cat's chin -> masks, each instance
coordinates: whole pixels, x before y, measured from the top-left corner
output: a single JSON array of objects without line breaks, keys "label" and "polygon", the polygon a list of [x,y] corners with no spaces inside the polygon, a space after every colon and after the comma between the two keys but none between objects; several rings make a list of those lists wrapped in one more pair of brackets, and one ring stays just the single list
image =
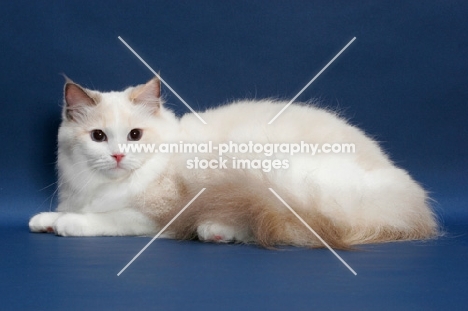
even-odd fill
[{"label": "cat's chin", "polygon": [[124,179],[130,176],[132,171],[123,168],[117,167],[101,171],[106,177],[113,180]]}]

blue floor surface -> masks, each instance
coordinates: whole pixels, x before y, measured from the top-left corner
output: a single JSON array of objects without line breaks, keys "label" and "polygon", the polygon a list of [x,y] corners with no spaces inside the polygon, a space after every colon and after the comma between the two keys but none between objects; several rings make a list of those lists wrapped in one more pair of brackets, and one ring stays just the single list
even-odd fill
[{"label": "blue floor surface", "polygon": [[326,249],[306,249],[290,248],[279,250],[267,250],[245,245],[219,245],[190,241],[157,240],[126,270],[120,276],[116,275],[150,239],[134,237],[63,238],[48,234],[30,234],[26,227],[1,227],[1,284],[2,310],[82,310],[86,309],[125,310],[360,310],[466,310],[468,269],[466,262],[468,254],[467,224],[449,226],[445,237],[430,242],[404,242],[362,246],[359,250],[338,252],[359,275],[355,276]]}]

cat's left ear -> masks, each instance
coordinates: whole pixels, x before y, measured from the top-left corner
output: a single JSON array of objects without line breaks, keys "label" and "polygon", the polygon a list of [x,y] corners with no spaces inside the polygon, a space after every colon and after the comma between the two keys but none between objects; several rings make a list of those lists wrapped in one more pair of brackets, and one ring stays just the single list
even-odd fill
[{"label": "cat's left ear", "polygon": [[130,100],[135,104],[141,104],[146,105],[151,108],[155,114],[159,112],[162,103],[161,96],[161,83],[158,77],[154,77],[154,78],[147,82],[146,84],[135,87],[132,91],[130,95]]},{"label": "cat's left ear", "polygon": [[99,102],[101,98],[100,94],[95,91],[88,90],[75,83],[66,76],[64,75],[65,79],[64,92],[64,106],[62,114],[62,118],[71,121],[76,121],[84,118],[87,112],[89,107],[96,106]]}]

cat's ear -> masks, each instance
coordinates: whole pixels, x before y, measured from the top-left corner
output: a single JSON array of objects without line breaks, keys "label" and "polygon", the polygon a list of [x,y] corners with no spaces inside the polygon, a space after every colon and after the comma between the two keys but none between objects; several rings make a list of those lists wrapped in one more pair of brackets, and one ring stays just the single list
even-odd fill
[{"label": "cat's ear", "polygon": [[64,102],[63,117],[70,121],[77,120],[84,116],[88,108],[97,105],[100,99],[100,97],[98,93],[87,90],[74,82],[65,76],[66,81],[64,87]]},{"label": "cat's ear", "polygon": [[130,96],[130,100],[135,104],[142,104],[150,107],[155,114],[159,112],[162,103],[161,96],[161,83],[158,77],[154,77],[154,78],[147,82],[146,84],[135,87],[131,92]]}]

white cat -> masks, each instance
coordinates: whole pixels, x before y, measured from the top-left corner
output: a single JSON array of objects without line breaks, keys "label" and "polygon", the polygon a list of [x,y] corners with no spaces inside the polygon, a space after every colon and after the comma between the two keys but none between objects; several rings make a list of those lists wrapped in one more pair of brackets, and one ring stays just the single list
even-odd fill
[{"label": "white cat", "polygon": [[[292,104],[271,125],[267,124],[287,103],[268,100],[238,102],[198,114],[208,123],[204,124],[193,114],[187,114],[179,120],[164,107],[160,95],[160,81],[155,77],[147,83],[118,92],[99,92],[86,89],[67,79],[65,84],[63,118],[58,137],[59,204],[56,212],[39,213],[30,220],[29,227],[32,232],[52,232],[64,236],[90,236],[155,235],[203,188],[207,189],[163,232],[165,237],[183,239],[198,238],[205,241],[257,243],[266,247],[282,244],[317,247],[322,246],[316,238],[284,205],[269,189],[274,190],[290,206],[332,247],[345,248],[355,244],[435,237],[438,231],[434,215],[428,205],[426,192],[403,170],[395,167],[374,141],[333,113],[308,105]],[[153,144],[157,146],[196,143],[207,146],[208,142],[214,146],[249,145],[286,147],[305,143],[320,147],[353,144],[355,153],[305,153],[291,154],[279,149],[273,154],[232,150],[220,156],[219,151],[188,153],[121,152],[122,144]],[[195,168],[195,159],[202,160],[219,168]],[[240,167],[238,160],[251,167]]]}]

